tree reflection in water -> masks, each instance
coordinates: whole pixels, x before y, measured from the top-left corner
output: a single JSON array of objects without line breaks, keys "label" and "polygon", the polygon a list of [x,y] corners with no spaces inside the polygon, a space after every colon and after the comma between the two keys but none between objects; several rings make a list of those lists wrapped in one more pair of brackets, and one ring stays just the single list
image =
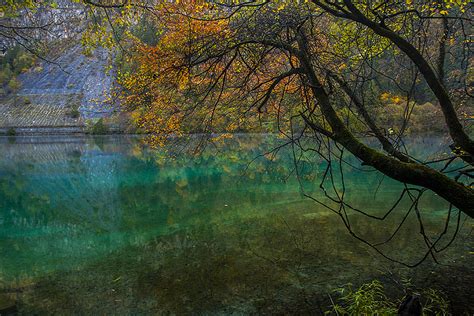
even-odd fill
[{"label": "tree reflection in water", "polygon": [[[198,155],[191,154],[182,147],[170,147],[152,151],[145,148],[137,138],[123,137],[21,141],[14,143],[1,143],[0,176],[0,287],[9,295],[14,295],[22,312],[146,313],[155,312],[188,313],[192,311],[207,313],[284,313],[321,310],[328,306],[327,292],[347,282],[359,283],[376,278],[380,278],[393,293],[399,295],[410,278],[412,286],[436,286],[447,292],[451,301],[462,309],[468,300],[462,286],[472,281],[472,222],[464,221],[458,240],[437,259],[448,267],[427,262],[415,269],[407,269],[384,259],[368,247],[351,237],[338,218],[325,208],[304,197],[295,175],[292,153],[284,148],[275,155],[260,155],[277,146],[281,140],[265,135],[241,135],[209,147]],[[372,172],[361,172],[345,169],[346,197],[353,205],[374,213],[381,212],[398,197],[401,185]],[[423,244],[416,221],[409,217],[408,223],[383,249],[398,258],[409,260],[418,257]],[[350,215],[351,223],[364,237],[373,241],[384,240],[404,215],[410,201],[402,202],[388,221],[374,223],[357,214]],[[426,231],[433,234],[443,229],[446,204],[434,195],[427,195],[422,199]],[[298,171],[305,191],[324,200],[317,181],[325,169],[323,162],[307,159],[300,162]],[[410,144],[430,155],[439,140],[433,137],[431,144]],[[378,193],[371,191],[379,185]]]}]

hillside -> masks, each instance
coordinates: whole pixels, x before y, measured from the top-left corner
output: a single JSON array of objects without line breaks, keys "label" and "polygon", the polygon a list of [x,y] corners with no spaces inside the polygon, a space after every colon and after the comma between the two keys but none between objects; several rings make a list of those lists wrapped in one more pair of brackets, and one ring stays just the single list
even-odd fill
[{"label": "hillside", "polygon": [[113,74],[107,74],[105,70],[108,55],[106,51],[101,49],[96,50],[90,57],[84,55],[80,46],[76,45],[66,49],[53,63],[43,61],[19,77],[21,88],[14,94],[3,99],[0,104],[0,133],[14,129],[17,134],[53,133],[57,134],[66,133],[82,133],[87,120],[93,120],[109,116],[114,111],[114,107],[106,101],[113,83]]}]

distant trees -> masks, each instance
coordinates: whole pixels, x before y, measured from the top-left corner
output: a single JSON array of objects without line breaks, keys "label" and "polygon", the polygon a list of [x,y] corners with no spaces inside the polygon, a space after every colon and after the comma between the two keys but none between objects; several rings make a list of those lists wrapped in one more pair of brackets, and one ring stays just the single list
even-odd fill
[{"label": "distant trees", "polygon": [[27,70],[33,65],[36,59],[35,56],[27,52],[19,46],[15,46],[7,51],[4,56],[0,60],[0,89],[2,89],[2,93],[0,95],[4,95],[11,92],[14,92],[19,89],[21,84],[17,77],[18,75]]}]

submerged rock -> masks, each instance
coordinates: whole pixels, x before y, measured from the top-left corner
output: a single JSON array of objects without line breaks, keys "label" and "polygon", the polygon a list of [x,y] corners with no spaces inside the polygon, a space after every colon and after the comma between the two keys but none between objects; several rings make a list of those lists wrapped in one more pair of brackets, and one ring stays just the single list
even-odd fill
[{"label": "submerged rock", "polygon": [[418,295],[407,295],[403,301],[400,305],[398,311],[398,315],[403,316],[421,316],[422,314],[422,307]]}]

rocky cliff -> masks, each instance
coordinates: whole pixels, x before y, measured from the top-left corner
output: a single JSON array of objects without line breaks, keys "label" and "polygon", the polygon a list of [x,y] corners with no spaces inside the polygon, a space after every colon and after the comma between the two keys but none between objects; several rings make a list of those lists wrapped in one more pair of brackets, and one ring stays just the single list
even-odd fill
[{"label": "rocky cliff", "polygon": [[3,100],[0,105],[0,132],[13,129],[19,134],[28,134],[37,132],[44,133],[62,133],[83,132],[86,120],[92,120],[110,116],[116,108],[110,100],[110,94],[114,81],[113,72],[107,73],[106,69],[110,56],[104,49],[98,49],[90,56],[85,56],[80,45],[75,45],[58,54],[61,56],[52,63],[44,61],[38,64],[27,72],[19,76],[21,87],[16,94]]}]

